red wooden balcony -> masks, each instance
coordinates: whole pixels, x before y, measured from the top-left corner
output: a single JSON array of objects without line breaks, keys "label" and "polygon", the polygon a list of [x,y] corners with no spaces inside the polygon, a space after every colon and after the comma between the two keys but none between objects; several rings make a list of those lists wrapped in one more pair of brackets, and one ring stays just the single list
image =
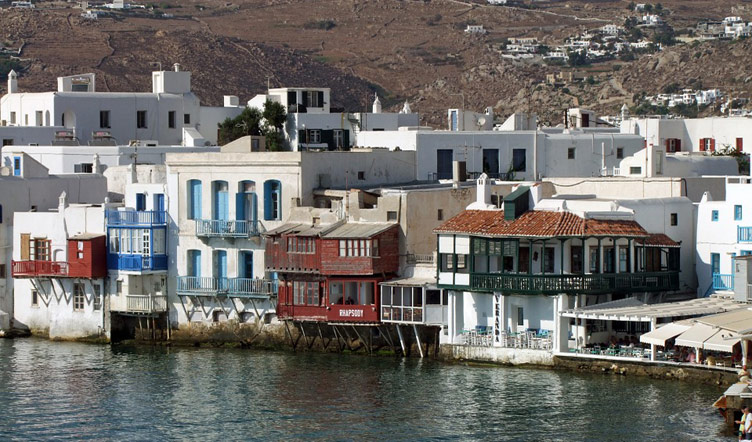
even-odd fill
[{"label": "red wooden balcony", "polygon": [[30,261],[12,261],[12,276],[15,278],[25,278],[45,276],[52,277],[67,277],[69,273],[69,267],[68,262],[62,261]]}]

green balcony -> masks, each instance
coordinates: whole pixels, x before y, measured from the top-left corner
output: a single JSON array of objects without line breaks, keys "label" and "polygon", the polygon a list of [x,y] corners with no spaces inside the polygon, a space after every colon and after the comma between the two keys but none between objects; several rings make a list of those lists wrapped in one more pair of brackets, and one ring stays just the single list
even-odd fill
[{"label": "green balcony", "polygon": [[[595,294],[641,292],[652,292],[671,291],[679,289],[679,273],[675,271],[666,271],[662,272],[648,272],[605,274],[563,274],[539,275],[517,274],[471,274],[469,290],[484,292],[498,292],[506,294],[536,294],[551,295],[563,293],[574,294]],[[453,288],[451,285],[444,288]],[[468,290],[467,286],[461,289]]]}]

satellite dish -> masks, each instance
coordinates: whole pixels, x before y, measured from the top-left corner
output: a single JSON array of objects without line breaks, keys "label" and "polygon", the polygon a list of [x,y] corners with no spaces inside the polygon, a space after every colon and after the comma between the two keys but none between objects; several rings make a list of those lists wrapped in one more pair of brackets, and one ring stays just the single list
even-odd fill
[{"label": "satellite dish", "polygon": [[479,117],[477,121],[477,125],[480,127],[483,127],[485,125],[486,121],[485,117]]}]

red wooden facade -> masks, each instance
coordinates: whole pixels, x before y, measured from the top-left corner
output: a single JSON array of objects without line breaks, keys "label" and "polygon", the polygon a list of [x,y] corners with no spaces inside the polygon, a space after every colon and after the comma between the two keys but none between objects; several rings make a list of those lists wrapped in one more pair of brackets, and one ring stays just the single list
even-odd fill
[{"label": "red wooden facade", "polygon": [[107,275],[106,246],[106,237],[102,235],[98,236],[87,235],[79,238],[74,237],[68,240],[67,261],[27,260],[12,262],[12,273],[14,278],[35,277],[43,276],[50,277],[86,278],[91,279],[102,278]]},{"label": "red wooden facade", "polygon": [[399,264],[399,227],[395,224],[382,229],[375,229],[376,233],[359,237],[351,235],[341,238],[326,234],[322,237],[298,237],[294,234],[271,235],[267,240],[265,253],[267,270],[277,272],[280,279],[278,297],[277,314],[280,319],[288,319],[337,323],[378,323],[380,303],[378,285],[384,278],[397,272]]}]

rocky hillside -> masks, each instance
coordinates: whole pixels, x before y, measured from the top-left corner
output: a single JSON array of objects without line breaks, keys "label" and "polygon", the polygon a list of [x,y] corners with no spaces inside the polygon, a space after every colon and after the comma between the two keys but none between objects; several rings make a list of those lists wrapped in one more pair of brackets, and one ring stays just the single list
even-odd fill
[{"label": "rocky hillside", "polygon": [[[225,94],[239,95],[243,101],[264,90],[266,86],[325,86],[333,88],[333,105],[353,110],[368,108],[373,91],[379,91],[387,108],[397,109],[406,98],[423,117],[424,124],[445,125],[446,107],[464,107],[479,111],[491,105],[501,117],[520,110],[538,113],[547,124],[559,124],[565,108],[574,105],[590,107],[606,113],[615,113],[636,94],[660,92],[667,83],[721,88],[737,96],[748,97],[752,41],[697,43],[674,46],[658,54],[628,62],[612,61],[583,69],[592,80],[554,88],[545,84],[546,75],[566,68],[507,61],[500,57],[497,46],[506,38],[532,35],[548,43],[608,23],[621,23],[628,13],[625,1],[536,2],[535,10],[499,7],[454,0],[413,1],[405,0],[239,0],[164,0],[158,8],[89,21],[67,3],[42,2],[35,11],[0,10],[0,36],[6,47],[21,47],[25,68],[20,79],[21,89],[37,91],[54,89],[56,76],[84,72],[98,73],[98,90],[150,90],[150,72],[158,61],[164,68],[177,62],[193,73],[193,87],[205,103],[218,105]],[[677,27],[732,14],[752,17],[752,11],[725,1],[671,0],[662,3],[669,12],[666,19]],[[490,32],[474,37],[463,32],[466,24],[481,24]]]}]

